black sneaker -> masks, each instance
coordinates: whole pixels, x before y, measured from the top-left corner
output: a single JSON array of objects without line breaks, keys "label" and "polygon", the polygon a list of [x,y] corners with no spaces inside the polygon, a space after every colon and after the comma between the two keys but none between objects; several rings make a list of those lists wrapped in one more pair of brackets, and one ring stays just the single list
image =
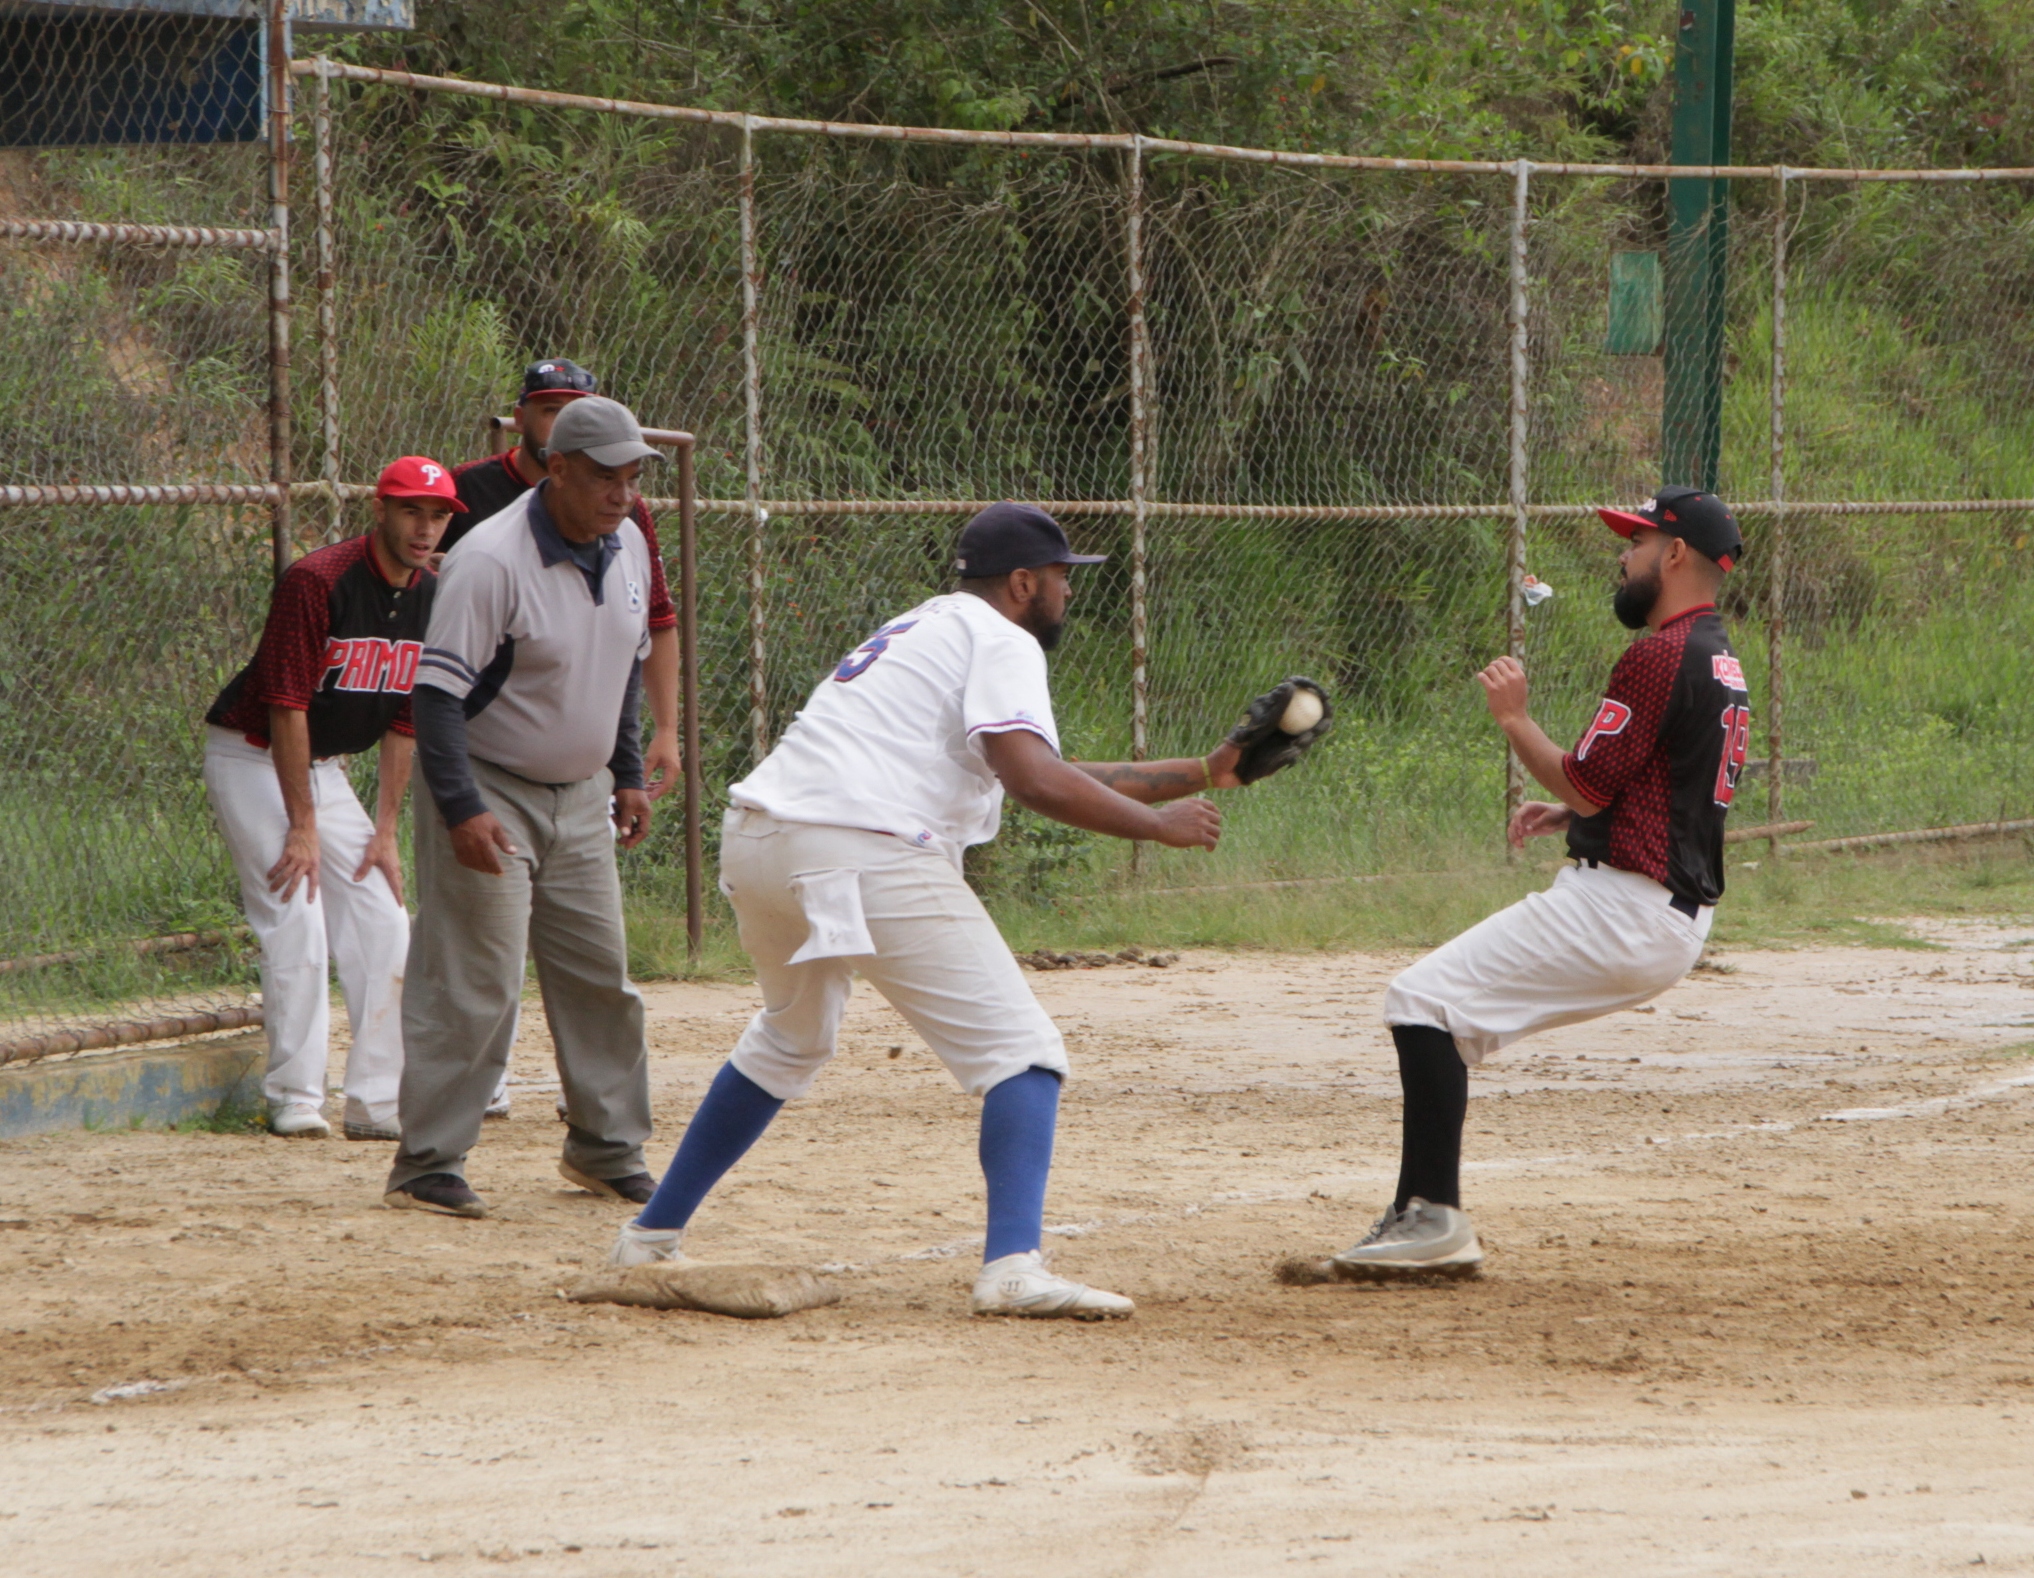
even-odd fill
[{"label": "black sneaker", "polygon": [[656,1180],[645,1171],[617,1178],[602,1180],[581,1171],[568,1162],[560,1161],[559,1172],[566,1180],[595,1195],[639,1206],[646,1205],[655,1193]]},{"label": "black sneaker", "polygon": [[393,1209],[430,1210],[461,1217],[476,1218],[487,1216],[487,1205],[460,1176],[446,1171],[421,1176],[384,1193],[384,1204]]}]

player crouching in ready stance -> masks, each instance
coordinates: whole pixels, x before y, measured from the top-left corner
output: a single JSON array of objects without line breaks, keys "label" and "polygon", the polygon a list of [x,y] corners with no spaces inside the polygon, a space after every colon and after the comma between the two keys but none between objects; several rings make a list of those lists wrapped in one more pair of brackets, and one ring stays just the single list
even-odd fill
[{"label": "player crouching in ready stance", "polygon": [[1198,791],[1238,786],[1295,761],[1328,726],[1326,717],[1298,735],[1277,731],[1294,682],[1261,697],[1230,739],[1207,758],[1077,766],[1060,759],[1045,657],[1059,637],[1070,595],[1069,567],[1101,560],[1072,553],[1061,527],[1039,508],[1007,502],[988,507],[964,528],[959,545],[960,591],[934,597],[882,627],[822,680],[772,753],[729,794],[720,876],[765,999],[699,1106],[653,1199],[620,1233],[610,1258],[619,1267],[680,1259],[683,1231],[707,1193],[752,1146],[787,1100],[805,1094],[832,1053],[856,970],[904,1016],[969,1094],[983,1097],[979,1149],[987,1196],[986,1260],[972,1290],[974,1313],[1095,1318],[1130,1315],[1131,1300],[1052,1275],[1040,1257],[1044,1199],[1067,1051],[992,920],[961,874],[962,850],[996,836],[1004,793],[1041,815],[1091,831],[1182,848],[1215,848],[1222,816]]},{"label": "player crouching in ready stance", "polygon": [[[247,920],[260,947],[262,999],[269,1050],[263,1089],[273,1134],[325,1138],[330,964],[336,962],[352,1036],[344,1073],[343,1132],[353,1141],[398,1139],[397,1095],[404,1060],[401,999],[410,926],[403,902],[397,823],[413,764],[412,691],[435,589],[430,560],[459,503],[448,471],[427,457],[409,456],[389,464],[376,485],[373,532],[316,550],[292,564],[277,583],[256,655],[221,691],[208,713],[203,777],[238,877]],[[343,759],[379,746],[379,802],[371,821],[353,793]]]},{"label": "player crouching in ready stance", "polygon": [[1461,1205],[1458,1181],[1470,1066],[1524,1035],[1638,1006],[1674,985],[1699,959],[1723,885],[1723,824],[1745,759],[1751,717],[1745,680],[1714,603],[1723,576],[1743,552],[1739,527],[1719,498],[1688,488],[1666,488],[1636,512],[1600,510],[1612,530],[1627,538],[1613,610],[1627,628],[1651,627],[1618,660],[1596,715],[1572,751],[1564,753],[1527,714],[1527,676],[1515,658],[1500,658],[1479,675],[1492,713],[1527,770],[1559,800],[1523,804],[1508,823],[1510,843],[1565,830],[1571,861],[1550,887],[1482,921],[1400,974],[1387,990],[1385,1012],[1396,1046],[1404,1098],[1401,1172],[1393,1203],[1366,1238],[1330,1262],[1336,1274],[1361,1278],[1476,1274],[1484,1254]]}]

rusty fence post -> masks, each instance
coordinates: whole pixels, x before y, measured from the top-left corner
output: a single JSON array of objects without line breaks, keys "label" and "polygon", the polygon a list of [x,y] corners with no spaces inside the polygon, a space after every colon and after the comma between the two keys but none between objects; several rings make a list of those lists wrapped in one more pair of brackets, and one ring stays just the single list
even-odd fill
[{"label": "rusty fence post", "polygon": [[289,169],[291,134],[290,97],[291,87],[288,0],[269,0],[265,30],[269,165],[270,227],[273,235],[269,272],[268,348],[269,360],[269,481],[275,490],[271,518],[274,572],[279,579],[294,557],[291,523],[292,421],[290,386]]},{"label": "rusty fence post", "polygon": [[700,735],[700,685],[698,659],[696,500],[695,439],[689,433],[678,447],[680,539],[680,638],[684,821],[684,848],[688,957],[696,966],[701,953],[703,929],[703,862],[701,822],[704,785]]},{"label": "rusty fence post", "polygon": [[[1767,613],[1768,667],[1767,729],[1768,735],[1768,824],[1775,827],[1783,821],[1784,784],[1782,700],[1787,575],[1784,488],[1785,293],[1787,267],[1788,171],[1783,164],[1775,174],[1776,212],[1774,223],[1770,414],[1770,479],[1772,522],[1766,547],[1768,584]],[[1778,859],[1782,848],[1778,832],[1768,842],[1769,858]]]},{"label": "rusty fence post", "polygon": [[330,62],[322,53],[316,60],[313,101],[316,273],[318,296],[316,326],[319,360],[319,409],[322,443],[321,477],[327,488],[327,538],[337,540],[344,532],[344,503],[339,487],[342,478],[339,370],[336,322],[336,277],[332,139],[329,87],[331,79]]},{"label": "rusty fence post", "polygon": [[[1507,603],[1507,651],[1514,659],[1524,660],[1525,640],[1523,587],[1528,513],[1528,287],[1527,233],[1531,162],[1521,158],[1514,165],[1514,190],[1510,229],[1510,305],[1509,486],[1511,517],[1506,559]],[[1522,763],[1507,742],[1506,819],[1524,802],[1525,781]]]},{"label": "rusty fence post", "polygon": [[749,516],[748,575],[750,598],[749,641],[749,674],[751,741],[754,761],[760,762],[768,752],[770,736],[766,663],[767,513],[761,502],[763,453],[762,444],[758,323],[760,280],[756,228],[752,117],[743,117],[739,194],[742,295],[742,330],[745,412],[746,502]]},{"label": "rusty fence post", "polygon": [[1148,720],[1147,501],[1151,451],[1148,388],[1151,364],[1143,255],[1143,138],[1133,137],[1127,163],[1126,247],[1130,375],[1129,390],[1129,483],[1131,502],[1130,630],[1131,636],[1131,760],[1143,761],[1149,754]]}]

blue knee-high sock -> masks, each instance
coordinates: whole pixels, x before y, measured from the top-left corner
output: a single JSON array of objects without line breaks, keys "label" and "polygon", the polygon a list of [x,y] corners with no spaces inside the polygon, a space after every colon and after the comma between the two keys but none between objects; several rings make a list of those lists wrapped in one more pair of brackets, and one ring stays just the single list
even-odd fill
[{"label": "blue knee-high sock", "polygon": [[1061,1081],[1057,1073],[1033,1067],[993,1087],[984,1098],[978,1151],[987,1189],[987,1227],[984,1262],[1040,1248],[1044,1200],[1053,1149]]},{"label": "blue knee-high sock", "polygon": [[636,1226],[648,1229],[684,1228],[711,1188],[735,1165],[765,1130],[784,1103],[738,1071],[730,1061],[720,1069],[682,1137],[677,1153],[651,1200],[636,1219]]}]

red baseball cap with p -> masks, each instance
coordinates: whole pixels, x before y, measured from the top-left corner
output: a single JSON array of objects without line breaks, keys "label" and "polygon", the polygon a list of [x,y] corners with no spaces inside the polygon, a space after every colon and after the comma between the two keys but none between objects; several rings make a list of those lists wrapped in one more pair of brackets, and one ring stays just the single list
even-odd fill
[{"label": "red baseball cap with p", "polygon": [[1599,508],[1597,513],[1612,530],[1628,540],[1640,529],[1655,529],[1684,540],[1728,572],[1744,551],[1740,528],[1726,505],[1716,495],[1685,486],[1663,487],[1635,511]]},{"label": "red baseball cap with p", "polygon": [[428,457],[407,455],[389,464],[380,475],[376,488],[376,496],[384,498],[434,498],[449,504],[455,512],[465,513],[468,508],[460,501],[448,469]]}]

